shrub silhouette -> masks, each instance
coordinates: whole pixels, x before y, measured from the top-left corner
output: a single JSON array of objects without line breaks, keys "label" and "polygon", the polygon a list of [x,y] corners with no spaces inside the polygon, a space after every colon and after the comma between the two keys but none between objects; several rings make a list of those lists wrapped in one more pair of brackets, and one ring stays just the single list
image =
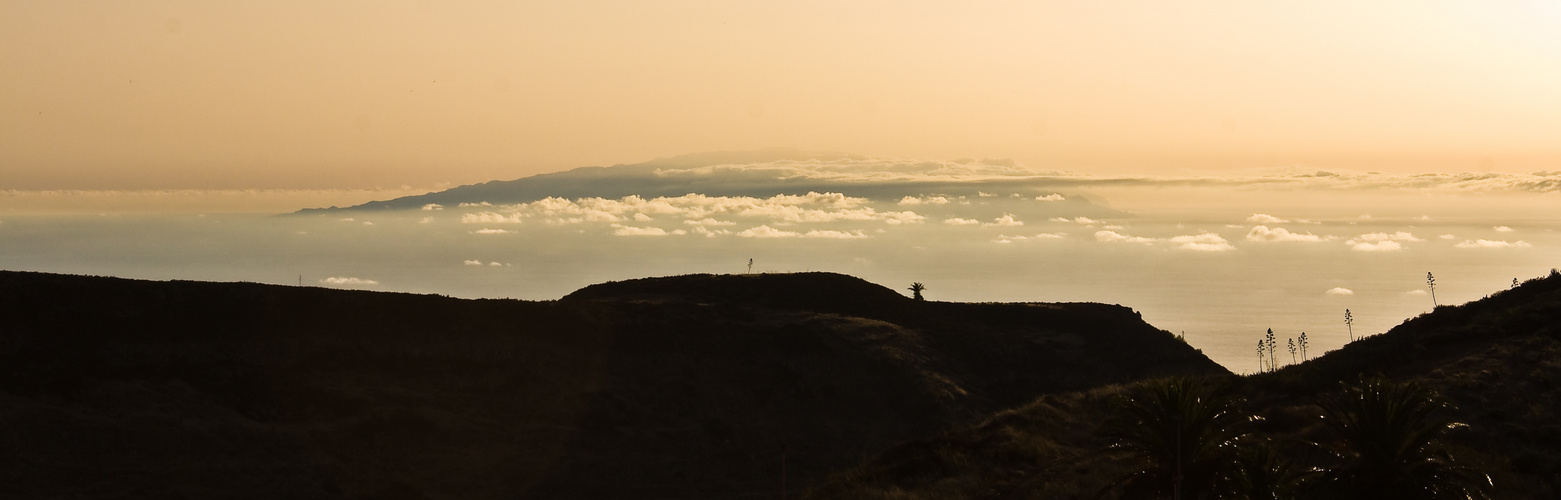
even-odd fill
[{"label": "shrub silhouette", "polygon": [[1325,413],[1324,422],[1340,435],[1344,448],[1340,453],[1344,464],[1325,473],[1319,492],[1321,498],[1360,499],[1485,499],[1491,483],[1487,476],[1471,468],[1456,464],[1439,442],[1448,430],[1463,425],[1450,420],[1441,410],[1447,405],[1429,390],[1413,383],[1396,384],[1374,377],[1356,385],[1346,386],[1341,393],[1322,398],[1320,403]]},{"label": "shrub silhouette", "polygon": [[1248,420],[1239,410],[1240,399],[1225,385],[1209,387],[1187,378],[1153,380],[1142,383],[1116,401],[1113,416],[1102,424],[1101,433],[1113,441],[1112,448],[1132,454],[1142,467],[1117,479],[1100,491],[1100,496],[1113,489],[1121,489],[1127,498],[1155,498],[1172,496],[1177,493],[1184,499],[1221,498],[1234,487],[1231,481],[1237,469],[1237,445],[1244,435],[1237,427]]}]

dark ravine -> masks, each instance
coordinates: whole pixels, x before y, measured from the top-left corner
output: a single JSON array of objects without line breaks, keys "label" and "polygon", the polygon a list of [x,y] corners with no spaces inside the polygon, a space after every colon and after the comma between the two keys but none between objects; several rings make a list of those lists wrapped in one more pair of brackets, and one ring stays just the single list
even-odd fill
[{"label": "dark ravine", "polygon": [[557,301],[463,300],[434,296],[236,283],[164,282],[0,271],[0,496],[11,498],[774,498],[780,493],[782,456],[790,495],[901,443],[927,438],[1039,397],[1164,375],[1229,373],[1171,335],[1146,324],[1129,308],[1098,304],[969,304],[913,301],[881,286],[834,273],[681,276],[592,285]]}]

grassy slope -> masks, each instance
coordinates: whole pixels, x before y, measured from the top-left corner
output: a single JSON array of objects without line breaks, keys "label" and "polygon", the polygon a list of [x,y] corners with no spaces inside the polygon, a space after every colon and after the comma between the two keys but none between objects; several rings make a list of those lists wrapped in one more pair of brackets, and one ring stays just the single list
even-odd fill
[{"label": "grassy slope", "polygon": [[[1470,425],[1450,436],[1455,456],[1492,474],[1498,498],[1556,498],[1561,484],[1561,348],[1561,275],[1552,275],[1468,304],[1443,308],[1408,321],[1384,334],[1365,338],[1319,358],[1272,373],[1236,379],[1253,414],[1265,417],[1252,428],[1281,442],[1330,444],[1332,436],[1322,428],[1314,398],[1362,376],[1381,374],[1395,380],[1414,380],[1428,385],[1453,403],[1456,418]],[[977,424],[935,438],[895,448],[811,492],[813,498],[1088,498],[1130,465],[1106,450],[1108,443],[1094,434],[1099,423],[1109,416],[1109,400],[1124,387],[1110,386],[1079,392],[1044,396],[1017,409],[1000,412]]]},{"label": "grassy slope", "polygon": [[162,282],[0,272],[0,496],[83,498],[159,497],[300,498],[729,498],[774,497],[783,449],[791,492],[897,443],[925,437],[1039,395],[1174,373],[1224,373],[1223,369],[1122,307],[1093,304],[959,304],[914,302],[880,286],[833,274],[680,277],[596,285],[554,302],[481,300],[234,283]]}]

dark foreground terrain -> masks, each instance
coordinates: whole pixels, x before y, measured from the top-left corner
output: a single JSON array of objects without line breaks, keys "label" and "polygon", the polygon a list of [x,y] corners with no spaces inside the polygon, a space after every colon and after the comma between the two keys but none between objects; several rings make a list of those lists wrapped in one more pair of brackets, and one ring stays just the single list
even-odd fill
[{"label": "dark foreground terrain", "polygon": [[777,498],[784,489],[791,497],[898,445],[978,425],[986,415],[1044,397],[1068,398],[1092,388],[1169,375],[1220,375],[1225,370],[1125,307],[1096,304],[970,304],[919,302],[851,277],[824,273],[659,278],[593,285],[557,301],[459,300],[444,297],[236,283],[160,282],[0,271],[0,498]]},{"label": "dark foreground terrain", "polygon": [[[1459,423],[1437,442],[1458,463],[1490,476],[1492,499],[1561,499],[1561,273],[1551,274],[1465,305],[1440,307],[1382,334],[1361,339],[1317,358],[1261,375],[1206,377],[1199,383],[1230,388],[1242,399],[1241,413],[1254,418],[1234,429],[1271,442],[1279,458],[1268,466],[1289,465],[1300,479],[1292,492],[1265,498],[1325,498],[1305,491],[1308,481],[1317,485],[1327,474],[1306,472],[1345,466],[1353,451],[1325,422],[1321,402],[1341,393],[1342,386],[1377,377],[1392,383],[1415,383],[1434,392],[1451,405],[1433,413]],[[1045,395],[1018,408],[999,412],[976,424],[901,445],[811,491],[810,498],[870,499],[1065,498],[1119,498],[1120,490],[1106,488],[1115,480],[1148,466],[1113,445],[1102,424],[1121,415],[1120,396],[1140,393],[1134,386],[1108,386],[1075,392]],[[1463,498],[1402,489],[1394,496],[1366,496],[1374,498]]]}]

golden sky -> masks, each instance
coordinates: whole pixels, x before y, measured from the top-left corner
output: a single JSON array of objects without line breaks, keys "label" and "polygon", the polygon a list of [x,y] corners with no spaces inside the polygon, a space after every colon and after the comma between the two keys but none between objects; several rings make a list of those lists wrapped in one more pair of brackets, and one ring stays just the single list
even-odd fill
[{"label": "golden sky", "polygon": [[895,157],[1007,157],[1031,168],[1120,173],[1163,173],[1290,166],[1381,171],[1528,171],[1561,169],[1561,7],[1551,2],[917,2],[893,1],[765,2],[717,1],[275,2],[0,0],[0,190],[434,187],[704,151],[789,147]]}]

